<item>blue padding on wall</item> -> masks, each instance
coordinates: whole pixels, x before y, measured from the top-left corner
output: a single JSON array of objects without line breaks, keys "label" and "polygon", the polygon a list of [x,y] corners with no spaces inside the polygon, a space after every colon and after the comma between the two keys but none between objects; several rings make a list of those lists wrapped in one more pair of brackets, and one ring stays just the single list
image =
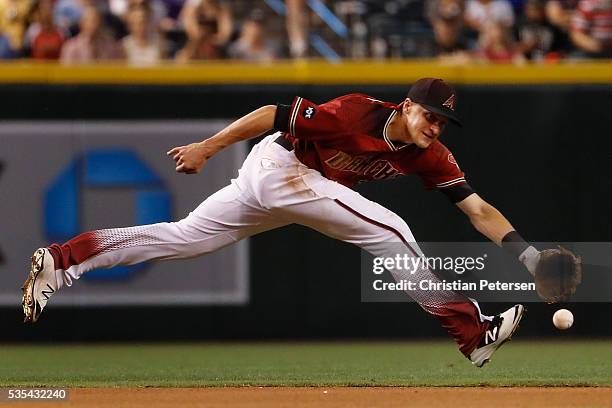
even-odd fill
[{"label": "blue padding on wall", "polygon": [[170,220],[171,216],[171,200],[170,195],[167,191],[161,190],[155,190],[151,191],[141,191],[136,194],[136,222],[138,225],[158,223]]},{"label": "blue padding on wall", "polygon": [[132,151],[116,149],[102,150],[98,149],[87,152],[84,156],[85,169],[84,182],[87,186],[98,187],[111,186],[115,187],[161,184],[160,178],[145,165]]},{"label": "blue padding on wall", "polygon": [[44,205],[45,234],[47,238],[53,241],[62,241],[68,237],[72,237],[80,232],[80,189],[79,170],[81,166],[81,160],[75,160],[66,167],[56,178],[48,188],[45,194]]}]

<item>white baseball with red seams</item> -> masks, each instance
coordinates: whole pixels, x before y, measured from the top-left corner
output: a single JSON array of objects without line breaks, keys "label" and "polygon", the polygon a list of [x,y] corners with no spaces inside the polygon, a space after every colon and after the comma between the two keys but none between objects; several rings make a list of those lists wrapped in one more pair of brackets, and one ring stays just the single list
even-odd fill
[{"label": "white baseball with red seams", "polygon": [[553,323],[556,328],[560,330],[566,330],[572,327],[574,321],[574,317],[571,311],[564,309],[560,309],[554,313],[553,318]]}]

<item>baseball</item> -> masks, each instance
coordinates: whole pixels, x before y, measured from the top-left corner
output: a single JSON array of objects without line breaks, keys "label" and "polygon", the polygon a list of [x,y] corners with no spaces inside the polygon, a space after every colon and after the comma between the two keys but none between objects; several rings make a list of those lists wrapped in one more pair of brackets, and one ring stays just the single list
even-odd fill
[{"label": "baseball", "polygon": [[565,330],[570,328],[573,324],[574,320],[573,314],[569,310],[565,309],[560,309],[554,313],[553,318],[553,323],[555,327],[561,330]]}]

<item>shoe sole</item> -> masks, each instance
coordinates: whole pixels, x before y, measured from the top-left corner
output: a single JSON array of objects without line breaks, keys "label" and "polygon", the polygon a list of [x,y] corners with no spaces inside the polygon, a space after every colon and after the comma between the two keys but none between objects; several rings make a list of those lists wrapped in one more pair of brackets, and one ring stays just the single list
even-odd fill
[{"label": "shoe sole", "polygon": [[24,287],[24,297],[22,301],[23,306],[30,309],[30,314],[24,312],[24,323],[30,322],[35,323],[38,319],[36,315],[37,303],[34,297],[34,288],[36,280],[39,274],[43,269],[45,253],[44,249],[40,248],[34,252],[31,258],[31,267],[28,278]]},{"label": "shoe sole", "polygon": [[[520,322],[527,311],[526,307],[521,305],[522,309],[522,311],[516,320],[514,324],[514,326],[509,336],[501,342],[495,350],[496,352],[500,348],[507,342],[511,340],[513,335],[517,330],[518,332]],[[477,366],[478,368],[482,368],[484,365],[490,361],[490,359],[485,359],[481,365]]]}]

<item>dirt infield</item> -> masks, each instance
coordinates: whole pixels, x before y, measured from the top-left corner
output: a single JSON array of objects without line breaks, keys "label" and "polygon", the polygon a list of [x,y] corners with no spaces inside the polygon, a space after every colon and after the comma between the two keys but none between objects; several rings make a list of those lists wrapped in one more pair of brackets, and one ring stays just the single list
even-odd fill
[{"label": "dirt infield", "polygon": [[236,388],[93,388],[71,389],[69,402],[34,404],[24,403],[12,404],[21,407],[38,406],[64,408],[68,407],[109,408],[121,407],[150,408],[204,407],[208,408],[227,407],[243,407],[247,408],[280,407],[298,408],[305,407],[327,408],[336,407],[425,407],[429,408],[444,407],[492,407],[499,408],[512,407],[612,407],[612,388],[579,388],[575,387],[533,388],[481,388],[477,387],[455,388],[434,387],[430,388],[386,387],[330,388],[320,387],[243,387]]}]

